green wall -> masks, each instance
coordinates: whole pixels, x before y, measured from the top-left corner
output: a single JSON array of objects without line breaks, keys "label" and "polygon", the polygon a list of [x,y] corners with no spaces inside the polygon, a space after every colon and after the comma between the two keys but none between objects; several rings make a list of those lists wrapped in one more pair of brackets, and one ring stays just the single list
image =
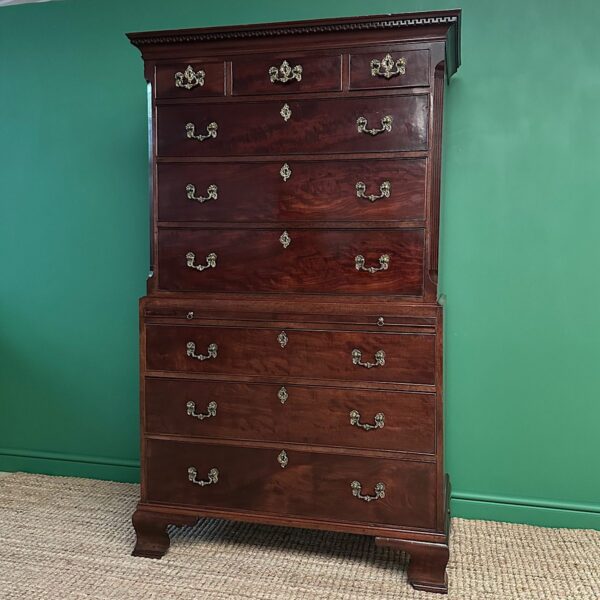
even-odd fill
[{"label": "green wall", "polygon": [[[562,0],[463,0],[463,66],[452,81],[447,98],[442,252],[443,290],[447,297],[447,458],[453,481],[453,508],[455,515],[553,525],[600,528],[600,412],[598,230],[600,219],[600,120],[598,116],[600,47],[596,41],[600,4],[595,0],[580,0],[575,8]],[[0,470],[19,470],[135,481],[138,476],[137,300],[145,291],[148,238],[145,86],[139,52],[125,40],[128,31],[451,8],[459,2],[435,1],[335,0],[198,2],[191,0],[69,0],[0,9],[0,331]]]}]

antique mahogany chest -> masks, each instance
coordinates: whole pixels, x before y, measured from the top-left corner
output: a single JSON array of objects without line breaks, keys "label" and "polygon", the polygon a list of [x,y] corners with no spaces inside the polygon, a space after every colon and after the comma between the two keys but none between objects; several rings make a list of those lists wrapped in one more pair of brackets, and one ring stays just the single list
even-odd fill
[{"label": "antique mahogany chest", "polygon": [[134,555],[160,558],[170,545],[166,526],[194,523],[201,516],[373,535],[376,543],[410,553],[409,581],[420,590],[447,591],[449,485],[443,461],[442,312],[437,293],[443,93],[447,81],[459,66],[459,11],[129,34],[144,57],[151,128],[151,266],[147,296],[140,301],[142,470],[141,500],[132,519],[138,536]]}]

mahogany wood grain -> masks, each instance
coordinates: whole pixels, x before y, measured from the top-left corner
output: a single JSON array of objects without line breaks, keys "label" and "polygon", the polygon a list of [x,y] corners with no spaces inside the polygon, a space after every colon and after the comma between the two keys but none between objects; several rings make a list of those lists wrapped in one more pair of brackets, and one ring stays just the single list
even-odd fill
[{"label": "mahogany wood grain", "polygon": [[438,529],[441,533],[441,539],[435,540],[418,539],[411,536],[376,536],[375,545],[383,547],[388,547],[410,554],[410,559],[407,576],[410,583],[415,589],[433,593],[448,594],[448,580],[446,569],[450,555],[449,547],[450,529],[450,510],[451,490],[450,481],[447,475],[438,479],[438,484],[443,482],[442,491],[437,493],[438,499],[438,510],[442,511],[444,517],[442,521],[438,521]]},{"label": "mahogany wood grain", "polygon": [[[254,510],[283,515],[338,519],[344,521],[385,524],[409,524],[414,528],[431,529],[435,521],[435,468],[431,464],[412,461],[373,459],[360,456],[334,455],[304,452],[282,448],[287,453],[288,463],[283,469],[278,460],[279,451],[267,448],[240,448],[233,445],[216,445],[147,439],[148,478],[147,499],[158,503]],[[362,494],[374,495],[375,484],[380,482],[385,484],[385,497],[368,502],[353,496],[351,484],[355,479],[362,484]],[[217,483],[200,487],[188,480],[188,467],[197,469],[197,478],[206,480],[208,472],[215,467],[219,471]]]},{"label": "mahogany wood grain", "polygon": [[[145,79],[152,84],[152,259],[147,298],[140,303],[142,467],[142,498],[134,517],[137,555],[159,557],[168,549],[167,524],[191,524],[200,516],[376,535],[376,542],[410,552],[409,580],[416,589],[446,592],[449,488],[444,479],[442,374],[443,362],[442,316],[437,287],[443,93],[445,81],[460,65],[460,10],[412,15],[392,15],[129,35],[143,53]],[[301,82],[270,83],[267,70],[285,60],[304,66]],[[174,74],[190,65],[205,70],[205,84],[188,90],[174,87]],[[371,74],[371,60],[405,58],[407,72],[386,78]],[[386,483],[386,497],[368,503],[353,496],[349,483],[356,478],[370,494],[379,481]],[[383,179],[391,182],[391,197],[371,203],[356,197],[356,181],[365,181],[367,194],[377,194]],[[213,465],[221,469],[219,482],[201,488],[187,479],[191,459],[202,479]],[[373,273],[355,270],[354,257],[361,253],[370,267],[385,253],[392,255],[389,270]],[[376,411],[385,413],[385,426],[368,432],[349,424],[351,409],[359,410],[361,422],[373,422]],[[185,254],[191,250],[201,265],[210,251],[218,253],[217,266],[201,272],[187,268]],[[200,135],[212,120],[218,123],[217,136],[201,142],[186,137],[185,123],[194,123]],[[358,132],[356,118],[365,116],[368,128],[378,128],[384,116],[393,116],[392,131],[373,135]],[[361,349],[363,361],[374,362],[377,350],[385,350],[385,365],[368,369],[352,363],[352,349]],[[218,185],[218,198],[201,204],[187,198],[188,183],[204,196],[209,185]],[[217,357],[201,361],[186,355],[188,340],[204,355],[210,342],[218,344]],[[217,403],[216,416],[200,420],[186,413],[190,400],[201,413],[212,400]],[[284,183],[278,169],[287,161],[293,175]],[[285,448],[290,463],[282,469],[276,455]],[[292,241],[286,249],[278,241],[285,229]],[[289,395],[283,404],[276,395],[283,385]],[[288,343],[281,347],[276,336],[285,330]],[[290,110],[289,120],[280,113],[285,103]]]},{"label": "mahogany wood grain", "polygon": [[[152,325],[146,326],[146,368],[150,370],[213,374],[267,375],[373,382],[435,383],[435,336],[428,334],[402,334],[310,329],[291,325],[285,329],[287,344],[282,348],[278,339],[282,330],[266,327],[231,327]],[[385,365],[369,368],[353,364],[352,353],[355,348],[362,352],[362,361],[375,362],[374,354],[381,349],[385,352]],[[207,355],[207,347],[213,343],[218,345],[218,357],[207,360],[197,360],[186,355],[187,342],[195,343],[197,354]]]},{"label": "mahogany wood grain", "polygon": [[[389,89],[405,87],[430,86],[430,53],[428,49],[413,51],[401,46],[388,46],[383,49],[362,49],[350,54],[350,90],[375,89]],[[381,61],[389,52],[395,64],[398,59],[404,58],[406,62],[404,74],[394,75],[388,78],[379,75],[373,76],[371,70],[371,61],[375,59]],[[394,65],[393,72],[398,71]],[[382,67],[381,71],[386,72]]]},{"label": "mahogany wood grain", "polygon": [[[311,445],[380,449],[431,454],[435,452],[435,396],[428,394],[407,394],[370,390],[361,390],[291,385],[284,380],[278,385],[147,378],[145,384],[145,432],[186,436],[290,442]],[[350,413],[353,409],[359,412],[361,423],[375,424],[374,415],[383,412],[385,419],[382,428],[367,430],[351,424]],[[194,412],[206,415],[209,403],[216,402],[216,416],[200,419],[188,414],[188,402],[194,402]],[[280,398],[282,387],[286,393]]]},{"label": "mahogany wood grain", "polygon": [[[221,61],[215,62],[192,60],[188,62],[183,62],[168,64],[162,64],[156,67],[155,78],[155,88],[157,98],[184,98],[191,99],[201,97],[223,96],[225,92],[225,63]],[[175,82],[175,74],[179,72],[184,73],[189,65],[195,72],[204,71],[204,84],[196,86],[188,90],[184,87],[176,87]]]},{"label": "mahogany wood grain", "polygon": [[[286,182],[279,173],[284,161],[255,163],[251,162],[221,163],[162,163],[157,166],[158,193],[161,199],[158,209],[158,221],[257,223],[328,221],[363,223],[381,221],[408,220],[423,221],[425,216],[426,159],[408,159],[339,160],[317,161],[287,161],[292,174]],[[356,183],[363,182],[366,186],[365,195],[381,195],[380,187],[386,180],[391,186],[390,197],[371,201],[357,196]],[[195,196],[206,196],[209,185],[217,185],[219,198],[202,202],[188,199],[186,188],[191,183],[197,190]]]},{"label": "mahogany wood grain", "polygon": [[[142,315],[146,324],[177,324],[192,325],[196,324],[252,326],[257,325],[284,328],[291,323],[298,324],[306,323],[311,327],[321,329],[371,331],[377,333],[383,332],[436,334],[441,331],[441,317],[426,310],[411,313],[408,309],[410,305],[402,305],[402,300],[397,300],[395,305],[390,303],[382,306],[372,302],[373,298],[366,298],[359,304],[344,304],[345,311],[336,311],[337,306],[330,303],[314,303],[310,308],[320,307],[320,310],[308,310],[308,307],[288,299],[282,301],[278,296],[260,297],[251,301],[236,298],[234,303],[230,296],[224,295],[220,303],[217,296],[210,299],[206,296],[194,297],[187,295],[182,299],[176,296],[151,301],[150,296],[141,300]],[[434,307],[421,304],[410,308],[430,309]]]},{"label": "mahogany wood grain", "polygon": [[145,61],[162,60],[177,57],[184,60],[191,56],[209,54],[246,55],[250,52],[288,53],[292,51],[321,50],[332,48],[404,43],[447,46],[450,66],[449,73],[454,74],[460,64],[460,31],[461,9],[397,14],[385,14],[328,19],[292,21],[194,29],[174,30],[128,33],[128,37],[132,44],[139,48]]},{"label": "mahogany wood grain", "polygon": [[[280,113],[285,101],[252,101],[229,103],[161,105],[157,109],[158,156],[209,156],[305,154],[426,150],[428,146],[428,128],[429,94],[423,94],[382,96],[375,98],[346,98],[311,100],[285,100],[292,112],[291,118],[286,122]],[[382,118],[389,115],[393,117],[392,130],[374,136],[357,131],[357,119],[362,116],[368,119],[368,128],[380,128]],[[207,126],[212,122],[218,123],[217,136],[200,142],[186,137],[186,123],[194,123],[197,133],[207,134]]]},{"label": "mahogany wood grain", "polygon": [[187,325],[194,324],[236,326],[268,326],[280,329],[285,328],[292,322],[296,324],[306,323],[310,327],[317,327],[323,330],[336,330],[342,328],[348,331],[372,331],[376,333],[386,332],[403,333],[415,333],[436,334],[436,323],[424,318],[413,318],[393,316],[382,317],[381,315],[347,316],[288,313],[266,314],[237,312],[229,307],[216,311],[207,308],[206,310],[190,299],[189,303],[181,307],[166,305],[162,308],[156,307],[148,308],[145,312],[145,323],[150,324],[164,324]]},{"label": "mahogany wood grain", "polygon": [[264,512],[239,509],[235,510],[216,507],[198,507],[140,501],[137,506],[139,510],[149,513],[183,515],[195,518],[209,518],[234,520],[243,522],[327,531],[345,532],[357,535],[396,537],[394,538],[437,543],[446,543],[446,536],[432,529],[418,529],[412,528],[408,525],[382,525],[348,521],[342,521],[338,519],[322,519],[310,517],[278,515]]},{"label": "mahogany wood grain", "polygon": [[197,516],[181,514],[151,512],[138,508],[132,516],[132,523],[136,532],[136,543],[132,553],[133,556],[160,559],[168,549],[170,545],[170,540],[167,530],[167,525],[192,525],[198,520]]},{"label": "mahogany wood grain", "polygon": [[262,296],[213,293],[209,294],[177,294],[167,299],[159,296],[145,296],[139,300],[144,316],[179,315],[184,311],[197,310],[197,317],[202,317],[205,310],[211,313],[220,313],[228,311],[242,317],[249,314],[263,314],[270,318],[275,315],[286,315],[287,320],[294,320],[293,315],[314,315],[308,320],[321,321],[322,317],[334,317],[344,323],[362,323],[377,324],[377,317],[382,315],[386,317],[385,323],[402,325],[424,324],[435,326],[441,314],[439,304],[419,301],[409,302],[405,300],[387,296],[356,298],[342,305],[335,297],[319,297],[307,302],[305,297],[296,295],[291,297],[276,295]]},{"label": "mahogany wood grain", "polygon": [[[232,62],[232,72],[233,76],[232,93],[236,95],[269,94],[278,94],[291,95],[304,92],[314,92],[337,91],[341,90],[341,55],[339,51],[337,53],[320,55],[309,55],[285,53],[261,55],[252,55],[245,57],[237,57]],[[272,83],[269,72],[271,66],[279,69],[283,61],[287,61],[291,69],[298,65],[302,66],[301,80],[293,79],[285,83],[277,81]]]},{"label": "mahogany wood grain", "polygon": [[377,537],[375,541],[378,546],[389,547],[410,554],[410,559],[407,576],[410,583],[415,589],[432,593],[448,594],[448,581],[446,571],[447,564],[449,560],[449,548],[448,543],[433,543],[393,538],[381,538]]},{"label": "mahogany wood grain", "polygon": [[[160,288],[175,291],[215,291],[305,293],[326,291],[334,293],[420,295],[423,283],[423,230],[334,230],[328,231],[300,229],[283,226],[272,230],[192,230],[188,229],[160,230],[159,235],[158,275]],[[189,252],[195,253],[195,265],[206,264],[206,256],[213,252],[217,255],[216,267],[200,271],[188,266],[186,257]],[[380,256],[389,255],[389,268],[372,273],[356,269],[355,257],[364,256],[366,268],[380,268]],[[285,248],[279,238],[287,231],[291,243]]]},{"label": "mahogany wood grain", "polygon": [[428,203],[430,227],[428,233],[428,278],[434,285],[433,293],[437,293],[439,253],[439,236],[441,181],[441,166],[443,115],[443,101],[446,82],[446,73],[444,57],[439,55],[440,60],[435,67],[434,84],[434,100],[432,110],[432,117],[430,122],[432,145],[431,152],[432,156],[430,182],[430,198]]}]

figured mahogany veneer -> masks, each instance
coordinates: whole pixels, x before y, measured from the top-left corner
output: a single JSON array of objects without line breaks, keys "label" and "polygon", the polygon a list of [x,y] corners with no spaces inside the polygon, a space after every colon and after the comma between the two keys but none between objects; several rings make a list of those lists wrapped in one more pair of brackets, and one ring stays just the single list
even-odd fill
[{"label": "figured mahogany veneer", "polygon": [[[285,53],[277,55],[253,55],[245,57],[238,57],[232,62],[233,95],[272,94],[289,94],[291,86],[294,93],[340,91],[342,82],[342,55],[338,52],[333,54],[301,55],[290,53]],[[270,68],[274,67],[278,70],[277,77],[281,78],[280,69],[285,60],[291,69],[298,65],[302,67],[301,80],[293,79],[285,83],[278,81],[274,84],[271,80],[269,72]]]},{"label": "figured mahogany veneer", "polygon": [[[428,334],[396,334],[335,330],[301,329],[291,322],[285,330],[277,328],[148,325],[146,329],[147,354],[145,368],[152,371],[167,371],[208,374],[307,377],[347,381],[390,382],[435,384],[435,336]],[[375,362],[375,354],[382,349],[385,353],[385,364],[379,367],[367,368],[353,364],[353,349],[361,350],[363,362]],[[218,344],[217,358],[200,360],[189,357],[186,352],[188,342],[194,342],[197,354],[206,355],[209,344]]]},{"label": "figured mahogany veneer", "polygon": [[447,579],[450,486],[444,470],[442,375],[443,357],[442,309],[437,300],[442,118],[445,82],[458,68],[460,11],[438,12],[132,34],[130,40],[141,49],[151,93],[151,257],[147,296],[140,301],[141,498],[132,520],[138,537],[133,555],[160,558],[169,547],[168,525],[192,524],[201,516],[372,535],[376,544],[400,549],[412,555],[407,578],[416,589],[446,593]]},{"label": "figured mahogany veneer", "polygon": [[[176,63],[157,66],[156,73],[156,96],[162,98],[185,98],[221,96],[225,95],[225,63],[221,61],[215,62],[191,60],[188,64]],[[185,75],[181,77],[182,85],[194,85],[194,87],[177,87],[174,83],[174,74],[179,73],[184,75],[187,68],[191,67],[193,74],[204,72],[202,79],[203,83],[195,85],[195,81],[186,79]]]},{"label": "figured mahogany veneer", "polygon": [[[171,505],[187,505],[269,513],[290,516],[300,516],[357,523],[383,524],[428,529],[435,525],[435,466],[429,463],[388,459],[373,459],[358,455],[346,455],[306,452],[274,445],[270,447],[243,447],[150,439],[147,447],[148,501]],[[375,486],[381,482],[385,487],[385,497],[377,501],[365,501],[352,496],[352,481],[359,481],[363,495],[374,495]],[[188,467],[197,469],[198,480],[206,480],[210,469],[217,468],[219,481],[215,484],[202,486],[192,484],[188,479]],[[283,449],[288,463],[283,467],[278,458]]]},{"label": "figured mahogany veneer", "polygon": [[[332,293],[364,294],[421,295],[423,287],[424,230],[331,230],[299,229],[282,226],[278,229],[195,230],[183,229],[162,229],[159,233],[159,288],[177,291],[251,292],[312,293],[326,289]],[[207,262],[205,257],[213,252],[217,255],[215,267],[201,271],[188,267],[186,256],[190,251],[195,255],[195,264],[202,265]],[[372,273],[356,270],[356,256],[364,256],[366,268],[381,268],[380,257],[389,256],[388,269]],[[290,241],[285,248],[281,240],[285,230]]]},{"label": "figured mahogany veneer", "polygon": [[[202,381],[148,377],[145,382],[145,433],[194,437],[295,443],[309,445],[375,449],[426,454],[435,454],[435,395],[424,393],[405,393],[380,390],[298,385],[289,383],[284,376],[278,384]],[[352,424],[350,416],[353,411],[359,412],[361,424],[375,425],[375,415],[384,414],[383,427],[368,430]],[[215,403],[215,415],[201,418],[192,415],[188,405],[191,401],[194,405],[193,414],[210,415],[209,404]]]},{"label": "figured mahogany veneer", "polygon": [[[337,221],[343,223],[374,223],[384,221],[408,221],[423,222],[425,218],[426,180],[427,163],[425,158],[361,159],[350,160],[297,160],[291,159],[263,162],[160,163],[157,167],[158,194],[161,199],[158,209],[158,220],[167,222],[279,223]],[[206,197],[209,186],[217,185],[217,199],[201,202],[189,199],[186,187],[191,184],[196,190],[194,196]],[[365,183],[365,195],[382,196],[381,187],[387,181],[390,185],[389,196],[374,200],[357,197],[356,183]],[[288,164],[291,174],[287,180],[282,179],[280,171],[284,163]]]},{"label": "figured mahogany veneer", "polygon": [[[390,45],[377,50],[371,49],[367,52],[363,51],[352,52],[349,57],[350,67],[350,78],[349,89],[354,90],[387,89],[406,87],[425,87],[430,85],[430,54],[429,49],[419,50],[410,50],[405,47]],[[373,77],[371,73],[371,62],[375,55],[380,62],[386,54],[391,54],[395,57],[402,57],[406,62],[405,72],[402,76],[382,77]]]},{"label": "figured mahogany veneer", "polygon": [[[428,148],[428,135],[429,95],[422,94],[313,100],[259,101],[163,105],[158,108],[157,121],[158,156],[163,157],[197,156],[202,157],[223,156],[278,155],[402,151],[422,151]],[[366,117],[368,129],[382,127],[381,121],[386,115],[393,118],[391,131],[375,135],[358,132],[357,121],[358,117]],[[208,125],[213,122],[218,124],[217,136],[200,142],[186,137],[186,124],[193,123],[197,133],[206,134]],[[281,114],[284,103],[288,105],[292,116],[286,122]]]}]

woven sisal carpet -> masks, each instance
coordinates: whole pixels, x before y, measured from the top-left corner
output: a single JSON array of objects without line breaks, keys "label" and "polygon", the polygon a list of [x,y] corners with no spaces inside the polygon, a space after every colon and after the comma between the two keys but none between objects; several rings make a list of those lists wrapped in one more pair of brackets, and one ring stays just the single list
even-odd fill
[{"label": "woven sisal carpet", "polygon": [[[71,600],[78,599],[143,600],[355,600],[440,599],[444,597],[415,591],[406,584],[404,557],[386,549],[376,549],[367,537],[204,520],[192,528],[175,529],[169,553],[160,561],[129,556],[135,537],[129,521],[138,495],[138,486],[92,480],[21,474],[0,477],[0,598],[4,600]],[[600,532],[584,530],[563,530],[455,519],[453,523],[451,560],[449,566],[450,600],[600,600]]]}]

